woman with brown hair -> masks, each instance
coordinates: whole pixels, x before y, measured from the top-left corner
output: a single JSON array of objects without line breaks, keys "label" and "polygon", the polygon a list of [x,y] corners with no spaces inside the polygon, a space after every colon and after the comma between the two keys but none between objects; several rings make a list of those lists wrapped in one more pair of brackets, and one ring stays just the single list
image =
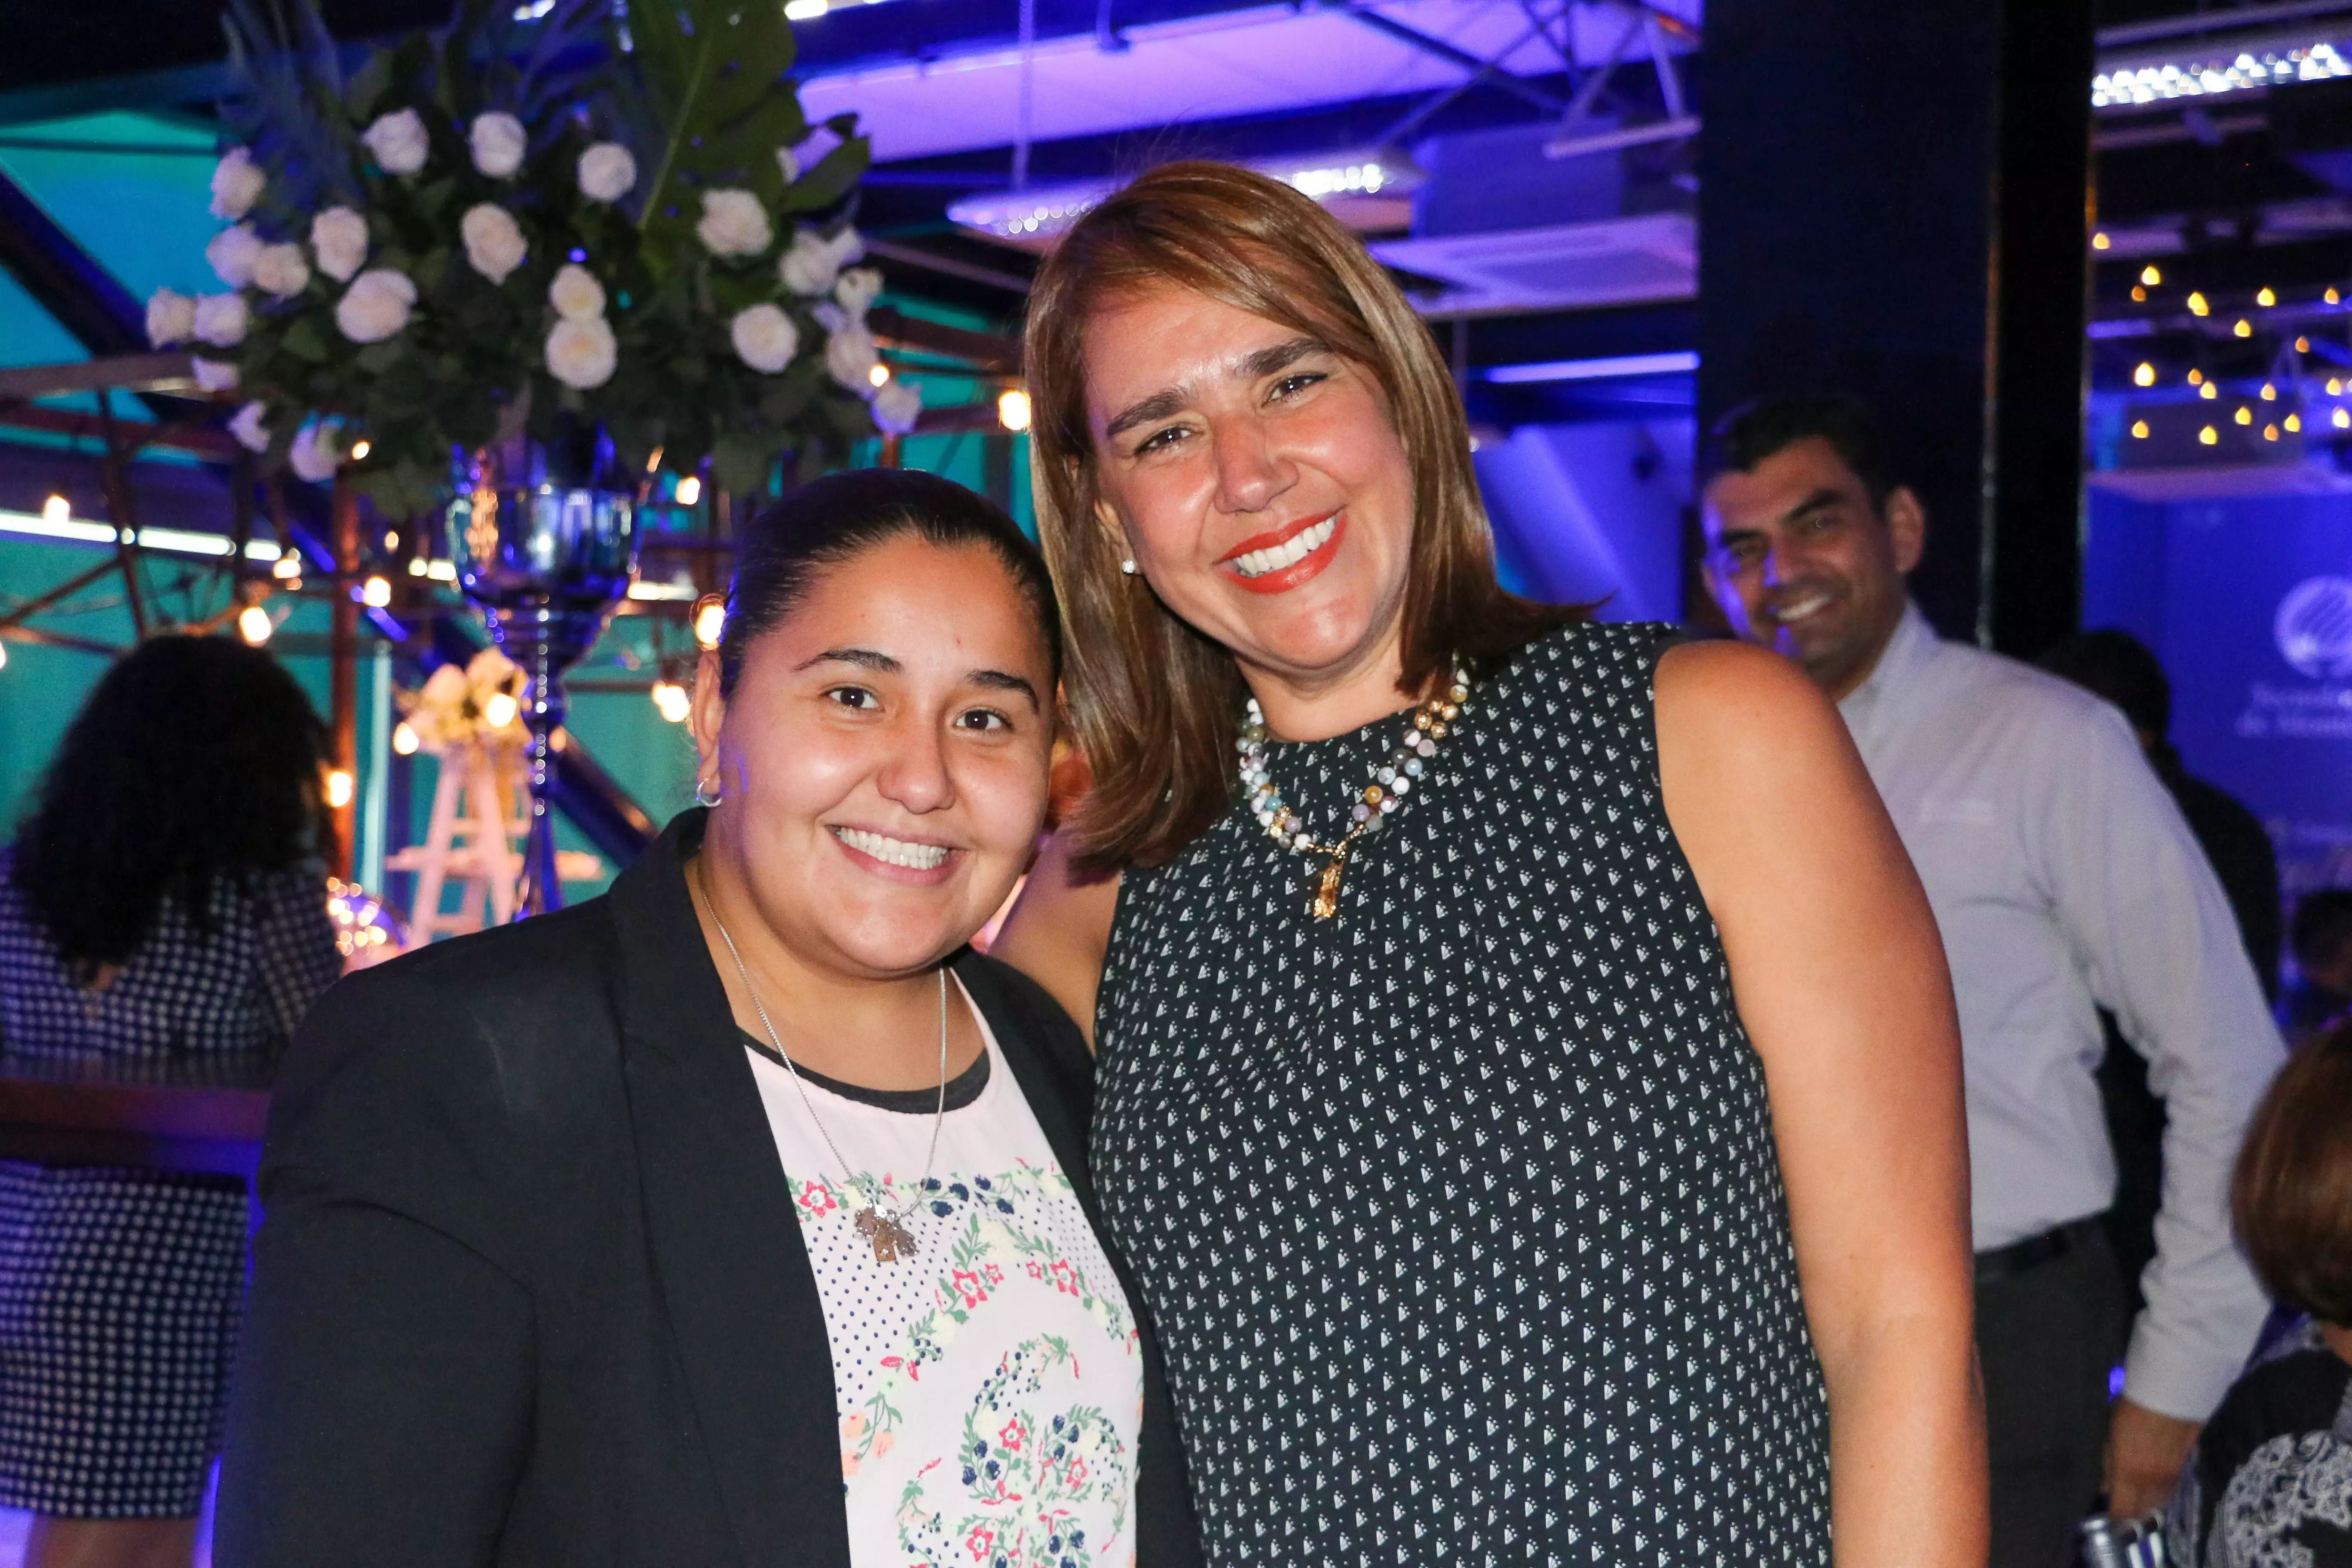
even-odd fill
[{"label": "woman with brown hair", "polygon": [[1076,224],[1037,279],[1027,335],[1039,521],[1069,628],[1066,700],[1096,784],[1039,866],[997,949],[1097,1026],[1100,1101],[1092,1142],[1106,1220],[1161,1332],[1211,1563],[1828,1563],[1850,1564],[1982,1563],[1983,1442],[1972,1379],[1966,1169],[1956,1027],[1935,926],[1905,856],[1833,712],[1793,667],[1738,645],[1669,647],[1661,627],[1604,626],[1499,589],[1458,396],[1425,329],[1356,240],[1304,195],[1245,170],[1192,162],[1147,174]]}]

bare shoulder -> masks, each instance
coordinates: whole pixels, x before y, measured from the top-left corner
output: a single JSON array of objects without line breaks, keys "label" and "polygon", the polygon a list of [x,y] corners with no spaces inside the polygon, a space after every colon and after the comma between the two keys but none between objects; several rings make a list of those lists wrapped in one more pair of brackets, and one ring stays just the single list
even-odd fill
[{"label": "bare shoulder", "polygon": [[1120,877],[1082,880],[1072,867],[1072,850],[1066,832],[1050,837],[1033,865],[1020,897],[991,948],[991,955],[1014,966],[1047,990],[1078,1025],[1093,1047],[1096,998],[1116,910]]},{"label": "bare shoulder", "polygon": [[1654,703],[1662,773],[1667,775],[1712,773],[1716,767],[1803,767],[1808,761],[1843,763],[1853,750],[1835,708],[1793,661],[1765,649],[1739,642],[1717,641],[1678,645],[1661,655],[1654,682]]}]

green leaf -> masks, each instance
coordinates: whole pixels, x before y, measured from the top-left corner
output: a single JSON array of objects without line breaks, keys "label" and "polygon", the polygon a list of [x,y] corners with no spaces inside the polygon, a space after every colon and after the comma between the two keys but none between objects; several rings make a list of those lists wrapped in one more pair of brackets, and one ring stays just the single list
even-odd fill
[{"label": "green leaf", "polygon": [[323,363],[327,357],[327,349],[315,318],[306,315],[296,319],[288,328],[281,342],[285,352],[301,360],[315,363]]},{"label": "green leaf", "polygon": [[352,74],[345,89],[345,104],[353,123],[363,126],[373,119],[373,109],[391,83],[392,57],[387,51],[373,50],[360,69]]},{"label": "green leaf", "polygon": [[[866,172],[871,162],[870,139],[861,134],[849,135],[785,190],[785,210],[804,211],[829,207],[847,195]],[[839,116],[835,119],[850,121],[854,126],[854,116]]]},{"label": "green leaf", "polygon": [[754,493],[765,488],[770,469],[781,451],[781,441],[772,437],[749,434],[726,437],[715,444],[711,456],[713,482],[721,489],[739,495]]},{"label": "green leaf", "polygon": [[787,76],[796,54],[796,43],[779,5],[735,0],[665,0],[630,12],[634,55],[657,129],[639,217],[640,228],[690,226],[695,190],[715,183],[744,184],[772,204],[781,191],[782,176],[772,159],[776,147],[798,141],[806,128]]}]

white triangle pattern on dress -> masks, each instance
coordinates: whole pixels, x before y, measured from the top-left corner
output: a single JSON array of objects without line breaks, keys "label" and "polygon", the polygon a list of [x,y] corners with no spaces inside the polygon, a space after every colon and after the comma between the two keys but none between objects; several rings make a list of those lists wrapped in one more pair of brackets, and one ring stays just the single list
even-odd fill
[{"label": "white triangle pattern on dress", "polygon": [[[1103,990],[1095,1168],[1108,1227],[1130,1261],[1165,1350],[1210,1561],[1219,1568],[1436,1563],[1734,1568],[1829,1563],[1827,1404],[1801,1308],[1762,1068],[1736,1016],[1720,942],[1660,802],[1651,683],[1665,627],[1582,625],[1552,633],[1479,687],[1412,806],[1356,856],[1334,921],[1309,916],[1314,868],[1275,846],[1238,805],[1171,863],[1128,872]],[[1328,742],[1276,747],[1271,767],[1286,799],[1319,832],[1393,739],[1394,719]]]}]

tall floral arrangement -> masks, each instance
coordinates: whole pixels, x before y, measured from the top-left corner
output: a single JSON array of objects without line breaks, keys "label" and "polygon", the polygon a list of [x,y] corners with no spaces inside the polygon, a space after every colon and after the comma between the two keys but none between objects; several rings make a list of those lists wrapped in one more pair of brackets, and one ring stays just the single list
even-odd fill
[{"label": "tall floral arrangement", "polygon": [[809,126],[788,79],[794,40],[779,5],[688,0],[623,8],[607,0],[558,0],[518,13],[513,0],[466,0],[452,25],[373,49],[349,74],[311,0],[234,0],[226,25],[241,89],[227,108],[242,139],[215,169],[213,213],[225,223],[206,250],[225,289],[194,299],[160,289],[147,307],[151,339],[194,347],[201,383],[246,394],[231,429],[268,464],[319,480],[347,463],[357,486],[394,516],[426,510],[448,479],[451,457],[524,428],[546,437],[568,421],[601,424],[626,458],[688,471],[707,456],[722,488],[755,489],[786,451],[814,468],[862,436],[912,428],[919,401],[906,383],[881,377],[866,311],[881,287],[843,209],[869,158],[852,115]]}]

